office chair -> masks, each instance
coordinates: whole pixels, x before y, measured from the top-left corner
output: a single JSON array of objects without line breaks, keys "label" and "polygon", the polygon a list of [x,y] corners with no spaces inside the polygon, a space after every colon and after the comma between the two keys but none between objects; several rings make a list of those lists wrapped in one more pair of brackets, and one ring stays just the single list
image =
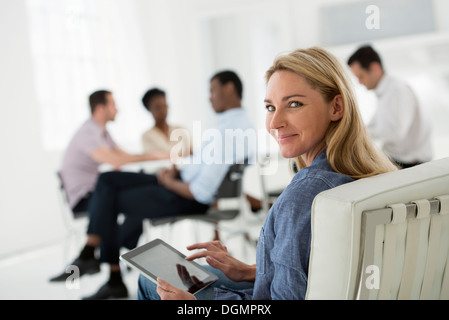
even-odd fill
[{"label": "office chair", "polygon": [[345,299],[354,300],[381,299],[404,300],[427,299],[449,299],[449,158],[433,161],[414,167],[355,181],[321,193],[314,199],[311,218],[312,234],[306,299]]},{"label": "office chair", "polygon": [[[150,232],[148,229],[152,226],[170,225],[171,227],[175,223],[180,221],[189,220],[208,223],[214,226],[214,236],[213,240],[221,240],[220,232],[226,229],[220,226],[220,222],[232,220],[239,216],[242,204],[242,181],[246,164],[235,164],[230,167],[217,192],[215,203],[208,209],[206,213],[183,215],[172,217],[152,219],[146,219],[144,222],[144,230],[148,241]],[[230,233],[229,238],[240,232],[235,230],[228,230]],[[194,234],[198,237],[198,233]]]},{"label": "office chair", "polygon": [[63,220],[64,225],[66,229],[66,234],[64,240],[64,255],[63,260],[64,266],[69,259],[70,259],[69,255],[70,251],[70,247],[72,238],[77,238],[85,235],[87,227],[88,221],[88,212],[79,212],[74,214],[69,205],[66,191],[64,185],[62,177],[59,171],[57,172],[58,188],[58,197]]},{"label": "office chair", "polygon": [[[269,168],[273,159],[273,158],[269,156],[259,157],[258,162],[258,167],[261,189],[262,193],[261,208],[266,215],[271,207],[272,205],[281,194],[285,188],[289,183],[294,174],[298,172],[296,168],[296,164],[290,160],[282,160],[287,163],[282,163],[282,168],[278,168],[275,173],[271,173]],[[271,185],[269,188],[269,181],[268,177],[273,175],[278,176],[279,170],[284,170],[290,173],[288,179],[282,178],[283,182],[280,186],[278,181],[277,187],[273,188]],[[277,160],[279,165],[280,160]]]}]

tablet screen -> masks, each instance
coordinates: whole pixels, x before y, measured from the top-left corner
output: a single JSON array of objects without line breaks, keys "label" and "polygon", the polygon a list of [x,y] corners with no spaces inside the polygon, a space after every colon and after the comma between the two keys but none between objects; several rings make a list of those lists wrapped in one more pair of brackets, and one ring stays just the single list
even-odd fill
[{"label": "tablet screen", "polygon": [[161,240],[157,239],[147,244],[133,250],[123,255],[122,258],[136,268],[151,280],[155,281],[159,276],[174,286],[192,293],[195,293],[216,280],[216,276],[210,272],[194,262],[185,260],[185,256],[181,253]]}]

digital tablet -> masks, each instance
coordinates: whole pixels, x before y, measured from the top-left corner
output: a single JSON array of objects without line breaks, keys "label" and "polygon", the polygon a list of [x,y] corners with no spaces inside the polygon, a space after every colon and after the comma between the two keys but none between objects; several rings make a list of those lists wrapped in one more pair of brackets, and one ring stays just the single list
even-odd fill
[{"label": "digital tablet", "polygon": [[132,267],[136,269],[150,280],[156,283],[159,276],[176,287],[183,289],[193,294],[195,294],[219,279],[217,276],[194,261],[189,261],[185,260],[186,256],[159,238],[121,255],[120,259]]}]

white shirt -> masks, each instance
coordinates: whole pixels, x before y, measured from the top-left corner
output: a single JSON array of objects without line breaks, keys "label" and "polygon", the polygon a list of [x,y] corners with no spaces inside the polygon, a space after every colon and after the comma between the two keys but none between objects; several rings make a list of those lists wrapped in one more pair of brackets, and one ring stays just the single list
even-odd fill
[{"label": "white shirt", "polygon": [[380,142],[385,153],[393,159],[405,163],[424,162],[432,160],[433,154],[433,150],[431,138],[431,127],[412,89],[404,82],[388,75],[384,74],[374,91],[378,100],[378,107],[376,112],[370,122],[368,123],[367,128],[373,139]]},{"label": "white shirt", "polygon": [[257,142],[251,140],[256,137],[256,132],[246,111],[241,108],[234,108],[218,114],[218,127],[215,129],[210,129],[203,134],[203,140],[206,136],[206,140],[202,145],[200,150],[195,150],[193,155],[189,159],[189,163],[182,166],[181,171],[181,179],[185,182],[189,183],[189,188],[196,201],[206,204],[212,204],[215,199],[215,195],[221,183],[232,164],[242,164],[247,160],[250,164],[255,163],[256,149]]}]

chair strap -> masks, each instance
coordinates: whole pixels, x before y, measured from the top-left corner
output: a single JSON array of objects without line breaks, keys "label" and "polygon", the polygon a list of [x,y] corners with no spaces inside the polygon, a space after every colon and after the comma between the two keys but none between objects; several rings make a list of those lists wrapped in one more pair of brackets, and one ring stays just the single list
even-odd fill
[{"label": "chair strap", "polygon": [[388,299],[397,299],[400,285],[400,281],[404,262],[404,257],[406,233],[407,226],[406,223],[407,210],[405,204],[400,203],[388,206],[392,209],[392,219],[391,223],[385,225],[383,261],[381,276],[381,283],[378,298],[383,300]]},{"label": "chair strap", "polygon": [[441,229],[440,244],[437,261],[435,269],[435,284],[433,288],[433,292],[432,296],[439,296],[440,299],[447,300],[449,299],[449,195],[445,195],[436,197],[440,202],[440,211],[438,215],[442,217],[442,224]]},{"label": "chair strap", "polygon": [[428,200],[424,199],[413,201],[417,206],[417,214],[415,219],[408,219],[406,242],[404,268],[402,275],[401,284],[399,291],[398,298],[402,300],[419,299],[422,281],[423,280],[425,264],[427,254],[429,226],[430,220],[430,204]]}]

